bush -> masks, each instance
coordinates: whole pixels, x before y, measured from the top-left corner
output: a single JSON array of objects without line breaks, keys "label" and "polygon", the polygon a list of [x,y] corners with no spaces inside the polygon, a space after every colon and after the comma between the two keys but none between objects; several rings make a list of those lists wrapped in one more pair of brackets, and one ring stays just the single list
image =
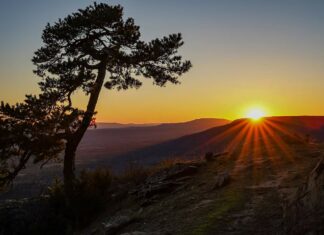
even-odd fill
[{"label": "bush", "polygon": [[136,185],[142,183],[150,174],[149,169],[142,166],[137,165],[133,164],[129,164],[125,170],[119,175],[117,177],[118,182],[122,184],[129,184]]},{"label": "bush", "polygon": [[108,197],[109,189],[111,184],[112,178],[110,171],[103,169],[99,169],[94,171],[82,171],[78,180],[75,186],[75,194],[73,204],[75,214],[80,223],[83,224],[92,216],[97,214],[105,209],[109,201]]},{"label": "bush", "polygon": [[50,205],[58,216],[65,218],[67,223],[77,228],[81,228],[88,224],[99,214],[106,208],[109,201],[109,191],[112,180],[112,176],[109,170],[102,169],[91,171],[82,171],[77,179],[75,183],[74,194],[73,200],[68,205],[68,201],[64,192],[64,188],[63,183],[57,180],[54,182],[53,186],[49,188],[49,192],[50,198],[49,197]]},{"label": "bush", "polygon": [[192,162],[192,161],[179,158],[169,158],[171,159],[167,159],[163,160],[154,166],[152,166],[150,170],[151,172],[151,174],[153,174],[160,171],[165,170],[167,170],[173,167],[178,164],[184,164]]},{"label": "bush", "polygon": [[[62,182],[57,179],[49,189],[49,202],[50,206],[57,217],[60,227],[64,227],[66,231],[73,231],[84,227],[94,220],[99,214],[108,208],[108,203],[114,200],[119,200],[128,195],[129,189],[144,182],[146,178],[158,172],[169,169],[176,165],[185,163],[190,161],[178,159],[168,159],[150,167],[145,167],[133,164],[130,164],[123,173],[117,176],[113,176],[109,170],[105,169],[99,169],[91,171],[82,171],[76,181],[74,186],[73,199],[68,201],[64,191],[64,186]],[[119,196],[112,198],[109,194],[114,192]]]}]

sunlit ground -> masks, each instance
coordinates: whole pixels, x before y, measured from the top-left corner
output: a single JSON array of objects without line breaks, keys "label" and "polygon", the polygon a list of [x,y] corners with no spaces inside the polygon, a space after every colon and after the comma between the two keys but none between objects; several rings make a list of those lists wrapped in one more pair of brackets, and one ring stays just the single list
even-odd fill
[{"label": "sunlit ground", "polygon": [[239,169],[243,165],[247,165],[244,163],[250,163],[255,166],[268,162],[266,167],[270,167],[275,170],[284,162],[294,162],[294,149],[292,148],[290,143],[297,143],[301,141],[300,137],[291,133],[292,132],[285,127],[285,124],[274,121],[263,117],[260,112],[255,112],[250,118],[243,121],[238,125],[242,128],[234,139],[229,145],[229,150],[237,153],[236,168]]},{"label": "sunlit ground", "polygon": [[248,165],[255,169],[264,167],[267,168],[271,168],[273,172],[280,171],[280,167],[284,164],[290,164],[295,162],[296,151],[295,147],[305,141],[304,137],[297,134],[289,128],[290,123],[284,122],[282,120],[274,118],[267,118],[263,116],[263,113],[255,110],[255,112],[251,112],[251,117],[234,122],[230,128],[210,140],[208,144],[216,143],[224,139],[228,139],[226,151],[228,151],[235,159],[234,172],[242,170],[242,168]]}]

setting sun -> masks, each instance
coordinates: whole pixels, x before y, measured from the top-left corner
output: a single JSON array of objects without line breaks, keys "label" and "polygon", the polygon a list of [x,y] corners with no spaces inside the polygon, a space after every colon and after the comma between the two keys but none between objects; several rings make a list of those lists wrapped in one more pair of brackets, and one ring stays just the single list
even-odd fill
[{"label": "setting sun", "polygon": [[258,121],[259,120],[265,116],[265,113],[262,109],[258,108],[254,108],[252,109],[251,109],[248,111],[246,116],[254,121]]}]

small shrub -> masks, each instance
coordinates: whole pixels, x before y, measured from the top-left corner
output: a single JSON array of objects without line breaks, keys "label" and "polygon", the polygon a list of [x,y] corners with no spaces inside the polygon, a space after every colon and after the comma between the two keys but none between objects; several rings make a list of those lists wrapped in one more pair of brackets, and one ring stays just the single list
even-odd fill
[{"label": "small shrub", "polygon": [[108,197],[109,189],[111,184],[112,178],[110,171],[103,169],[99,169],[94,171],[82,171],[78,180],[75,186],[75,194],[73,202],[73,206],[75,210],[75,214],[80,224],[82,224],[87,221],[90,217],[95,215],[104,210],[106,206],[109,201]]},{"label": "small shrub", "polygon": [[147,168],[134,164],[129,164],[127,168],[117,177],[118,182],[124,184],[131,184],[136,185],[142,183],[150,174],[150,170]]},{"label": "small shrub", "polygon": [[205,159],[208,163],[209,162],[214,160],[214,153],[212,152],[207,152],[205,155]]},{"label": "small shrub", "polygon": [[99,169],[92,171],[82,171],[77,179],[75,183],[74,194],[73,200],[68,205],[66,196],[64,192],[64,187],[63,183],[57,180],[54,183],[49,189],[49,201],[51,206],[59,218],[65,218],[68,225],[79,228],[83,227],[88,224],[101,212],[105,209],[109,201],[109,192],[112,180],[112,176],[109,170],[103,169]]},{"label": "small shrub", "polygon": [[49,198],[49,203],[56,213],[58,213],[62,212],[65,208],[66,207],[65,202],[66,199],[64,191],[64,187],[62,181],[58,179],[55,179],[52,185],[48,188]]},{"label": "small shrub", "polygon": [[169,158],[171,159],[167,159],[163,160],[156,165],[152,167],[151,167],[150,171],[152,175],[153,174],[160,171],[169,169],[173,167],[178,164],[185,164],[190,162],[192,161],[188,160],[177,158]]},{"label": "small shrub", "polygon": [[184,163],[188,162],[188,161],[181,159],[175,158],[169,159],[167,159],[163,160],[157,164],[150,167],[145,167],[135,164],[129,164],[127,168],[123,171],[123,173],[118,176],[117,177],[118,182],[124,184],[128,184],[137,185],[145,181],[146,178],[160,171],[169,169],[170,168],[177,164]]}]

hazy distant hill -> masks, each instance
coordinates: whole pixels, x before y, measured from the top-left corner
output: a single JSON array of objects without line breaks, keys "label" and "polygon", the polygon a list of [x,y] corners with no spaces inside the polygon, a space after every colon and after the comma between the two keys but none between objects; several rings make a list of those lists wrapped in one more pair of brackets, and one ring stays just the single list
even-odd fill
[{"label": "hazy distant hill", "polygon": [[[214,151],[218,152],[225,151],[230,144],[234,144],[236,138],[237,142],[244,143],[249,135],[247,131],[243,135],[245,127],[246,129],[249,121],[245,119],[241,119],[222,126],[216,127],[197,133],[185,136],[159,144],[138,150],[115,159],[112,164],[120,167],[126,162],[132,161],[144,164],[152,164],[166,158],[179,157],[194,158],[203,156],[207,151]],[[324,141],[324,117],[306,116],[288,116],[286,117],[270,117],[265,119],[266,129],[270,134],[266,135],[276,135],[285,136],[282,138],[303,138],[308,136],[319,141]],[[238,137],[242,135],[240,139]]]},{"label": "hazy distant hill", "polygon": [[[226,119],[210,118],[198,118],[200,119],[196,119],[184,122],[168,123],[120,123],[114,122],[110,123],[100,122],[97,123],[97,128],[95,129],[113,129],[124,128],[149,127],[160,127],[157,129],[172,128],[193,128],[197,128],[197,130],[203,129],[215,126],[224,125],[230,122],[230,121]],[[93,129],[88,129],[91,130],[95,130]],[[152,128],[155,129],[157,128]]]},{"label": "hazy distant hill", "polygon": [[161,124],[159,123],[147,123],[142,124],[130,123],[108,123],[98,122],[97,125],[97,129],[111,129],[120,128],[137,127],[143,127],[156,126]]},{"label": "hazy distant hill", "polygon": [[[87,131],[77,151],[77,159],[84,161],[89,161],[104,158],[109,158],[129,152],[145,147],[183,136],[195,133],[214,127],[227,124],[231,121],[225,119],[207,118],[203,118],[186,122],[178,123],[166,123],[153,126],[137,126],[126,127],[122,124],[107,125],[108,128],[91,129]],[[117,126],[121,127],[123,128],[117,128]]]}]

